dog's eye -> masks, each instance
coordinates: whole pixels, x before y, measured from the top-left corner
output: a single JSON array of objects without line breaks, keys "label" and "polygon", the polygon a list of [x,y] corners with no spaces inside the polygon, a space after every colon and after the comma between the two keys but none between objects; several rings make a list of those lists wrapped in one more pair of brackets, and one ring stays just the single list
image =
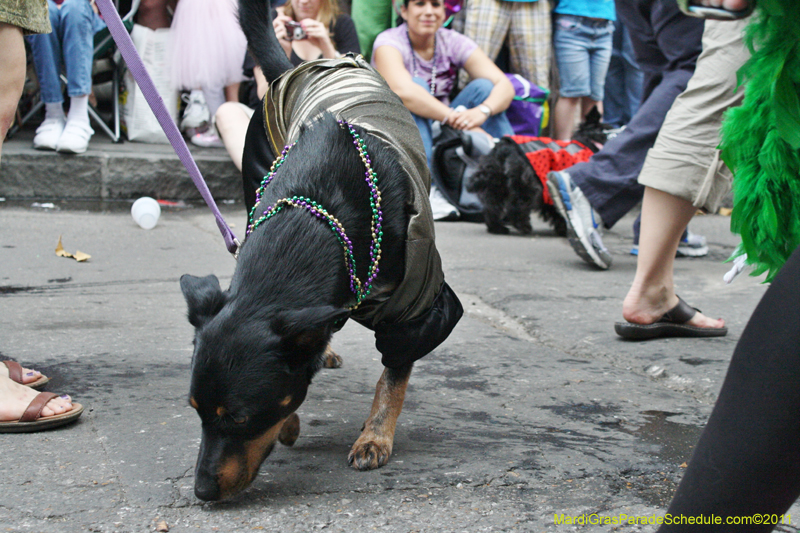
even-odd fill
[{"label": "dog's eye", "polygon": [[234,417],[233,419],[236,424],[244,424],[246,421],[247,423],[248,417],[246,416],[242,416],[240,417]]}]

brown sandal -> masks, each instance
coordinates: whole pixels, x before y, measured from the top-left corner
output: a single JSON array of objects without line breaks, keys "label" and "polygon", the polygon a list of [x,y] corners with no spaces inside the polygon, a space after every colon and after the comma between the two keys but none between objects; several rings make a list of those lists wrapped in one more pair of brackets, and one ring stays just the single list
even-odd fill
[{"label": "brown sandal", "polygon": [[36,381],[29,383],[23,383],[22,368],[20,364],[14,361],[2,361],[8,369],[9,378],[17,383],[38,390],[51,380],[48,377],[43,375]]},{"label": "brown sandal", "polygon": [[81,415],[84,409],[81,404],[73,402],[73,406],[71,410],[61,414],[43,417],[41,416],[41,412],[49,401],[60,395],[50,392],[40,392],[31,402],[22,416],[18,421],[0,422],[0,433],[14,433],[33,432],[56,428],[76,421]]}]

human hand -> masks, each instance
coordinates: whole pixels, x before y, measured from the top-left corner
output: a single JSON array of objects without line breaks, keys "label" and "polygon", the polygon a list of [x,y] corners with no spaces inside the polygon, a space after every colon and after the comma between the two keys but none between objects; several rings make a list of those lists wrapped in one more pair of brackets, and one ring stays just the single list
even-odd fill
[{"label": "human hand", "polygon": [[273,28],[277,37],[278,37],[279,41],[289,41],[286,27],[286,23],[293,21],[289,16],[279,14],[273,21]]},{"label": "human hand", "polygon": [[335,49],[331,40],[328,28],[321,22],[317,20],[308,18],[299,21],[310,43],[319,48],[327,58],[332,52],[335,56]]},{"label": "human hand", "polygon": [[460,112],[454,111],[447,117],[446,123],[452,127],[459,130],[467,130],[480,127],[485,122],[487,118],[485,114],[477,108],[471,108]]},{"label": "human hand", "polygon": [[289,57],[291,53],[291,42],[288,35],[285,22],[293,20],[291,18],[285,15],[279,15],[273,20],[273,28],[280,44]]}]

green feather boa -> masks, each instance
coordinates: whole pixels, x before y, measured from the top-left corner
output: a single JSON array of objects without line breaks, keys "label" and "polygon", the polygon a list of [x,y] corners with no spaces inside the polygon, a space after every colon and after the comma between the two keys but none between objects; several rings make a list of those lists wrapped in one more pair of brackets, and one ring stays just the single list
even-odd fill
[{"label": "green feather boa", "polygon": [[753,56],[739,71],[739,82],[746,84],[743,106],[729,110],[723,123],[721,147],[723,159],[734,174],[734,205],[730,230],[741,235],[742,242],[732,257],[747,253],[747,263],[754,266],[753,276],[767,272],[766,281],[771,281],[800,242],[800,97],[800,7],[795,0],[758,0],[758,9],[752,21],[745,31],[745,42]]}]

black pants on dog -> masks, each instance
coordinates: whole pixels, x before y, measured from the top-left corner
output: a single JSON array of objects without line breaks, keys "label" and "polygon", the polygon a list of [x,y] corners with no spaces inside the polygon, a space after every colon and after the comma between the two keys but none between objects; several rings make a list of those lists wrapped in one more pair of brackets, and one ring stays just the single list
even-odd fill
[{"label": "black pants on dog", "polygon": [[721,525],[663,525],[658,532],[716,532],[731,531],[765,532],[774,529],[772,524],[748,525],[731,525],[726,523],[727,517],[747,517],[757,514],[782,515],[800,495],[800,304],[800,247],[786,263],[757,307],[738,343],[718,399],[668,511],[673,517],[717,514],[723,520]]}]

